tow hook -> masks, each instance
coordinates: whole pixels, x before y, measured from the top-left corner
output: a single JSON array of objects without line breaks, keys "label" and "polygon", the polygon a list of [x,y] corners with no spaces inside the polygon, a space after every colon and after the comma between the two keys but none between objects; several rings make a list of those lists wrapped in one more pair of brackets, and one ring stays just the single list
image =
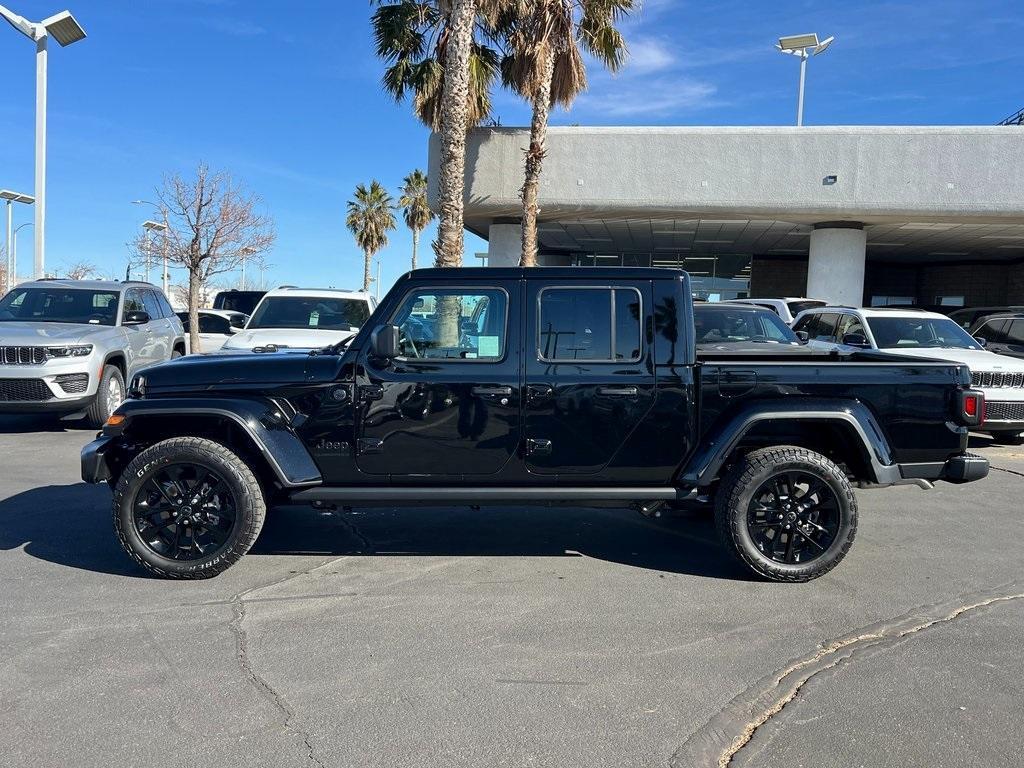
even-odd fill
[{"label": "tow hook", "polygon": [[657,518],[661,516],[661,508],[665,505],[665,501],[661,500],[654,500],[656,501],[645,502],[636,504],[637,511],[643,515],[650,518]]}]

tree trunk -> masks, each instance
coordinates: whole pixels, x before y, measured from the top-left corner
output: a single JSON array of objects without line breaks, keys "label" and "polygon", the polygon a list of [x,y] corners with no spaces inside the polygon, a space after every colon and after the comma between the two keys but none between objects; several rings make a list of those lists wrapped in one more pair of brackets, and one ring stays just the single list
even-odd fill
[{"label": "tree trunk", "polygon": [[364,272],[363,291],[369,292],[371,283],[371,265],[372,255],[369,250],[364,250]]},{"label": "tree trunk", "polygon": [[439,267],[461,267],[464,244],[464,200],[466,137],[468,127],[468,108],[470,77],[469,65],[476,10],[476,0],[452,0],[449,16],[449,37],[446,45],[441,108],[442,119],[440,136],[441,152],[438,194],[439,214],[438,250],[435,263]]},{"label": "tree trunk", "polygon": [[420,230],[414,227],[412,231],[413,242],[411,264],[411,269],[413,270],[417,269],[417,261],[418,245],[420,234]]},{"label": "tree trunk", "polygon": [[190,351],[194,354],[202,351],[199,333],[199,317],[198,313],[201,283],[198,271],[189,269],[189,285],[188,302],[189,324]]},{"label": "tree trunk", "polygon": [[555,60],[553,47],[549,45],[538,92],[534,94],[529,148],[526,153],[524,186],[521,195],[523,204],[522,227],[522,251],[520,265],[526,267],[537,266],[538,240],[537,220],[539,211],[538,202],[538,192],[543,160],[546,152],[546,135],[551,104],[551,91]]}]

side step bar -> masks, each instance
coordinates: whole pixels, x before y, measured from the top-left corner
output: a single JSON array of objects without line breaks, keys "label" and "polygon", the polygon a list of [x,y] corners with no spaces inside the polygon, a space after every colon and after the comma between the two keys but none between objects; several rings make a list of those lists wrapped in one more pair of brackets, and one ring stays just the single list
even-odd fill
[{"label": "side step bar", "polygon": [[371,501],[429,503],[467,502],[476,504],[499,501],[643,501],[650,500],[675,501],[693,497],[691,491],[667,487],[405,487],[321,487],[298,490],[290,495],[290,500],[296,503],[319,502],[346,503]]}]

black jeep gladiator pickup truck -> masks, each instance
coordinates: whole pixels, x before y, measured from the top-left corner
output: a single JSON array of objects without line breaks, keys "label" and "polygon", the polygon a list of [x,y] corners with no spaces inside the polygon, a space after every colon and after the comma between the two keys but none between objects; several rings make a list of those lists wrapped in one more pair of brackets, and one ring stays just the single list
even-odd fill
[{"label": "black jeep gladiator pickup truck", "polygon": [[712,504],[723,543],[750,571],[777,581],[809,581],[836,566],[851,546],[858,522],[854,488],[944,480],[960,484],[986,476],[988,462],[966,452],[969,428],[983,421],[984,403],[965,366],[859,352],[848,356],[787,349],[781,355],[756,337],[735,357],[722,349],[698,358],[688,275],[678,270],[610,268],[468,268],[418,270],[401,277],[348,346],[309,351],[262,348],[235,354],[187,357],[149,369],[132,381],[128,398],[81,454],[83,479],[112,485],[114,527],[126,551],[145,568],[165,578],[198,578],[216,575],[243,557],[258,536],[268,507],[282,502],[327,506],[539,504],[633,505],[650,515],[666,504]]}]

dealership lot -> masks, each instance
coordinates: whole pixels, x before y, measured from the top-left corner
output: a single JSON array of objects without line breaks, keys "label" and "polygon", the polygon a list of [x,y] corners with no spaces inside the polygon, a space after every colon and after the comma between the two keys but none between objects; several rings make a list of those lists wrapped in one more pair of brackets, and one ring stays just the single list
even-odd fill
[{"label": "dealership lot", "polygon": [[461,765],[711,766],[735,750],[733,765],[1015,765],[1024,743],[1020,714],[1024,669],[1019,650],[1024,622],[1024,570],[1021,555],[1024,449],[978,446],[997,469],[974,485],[861,491],[858,542],[840,568],[808,585],[751,582],[725,558],[706,515],[648,520],[629,510],[391,509],[322,514],[298,507],[274,510],[253,552],[216,580],[181,584],[146,578],[121,551],[111,530],[108,490],[78,481],[78,452],[92,433],[23,417],[0,417],[0,577],[4,585],[0,632],[0,753],[10,765],[456,766]]}]

